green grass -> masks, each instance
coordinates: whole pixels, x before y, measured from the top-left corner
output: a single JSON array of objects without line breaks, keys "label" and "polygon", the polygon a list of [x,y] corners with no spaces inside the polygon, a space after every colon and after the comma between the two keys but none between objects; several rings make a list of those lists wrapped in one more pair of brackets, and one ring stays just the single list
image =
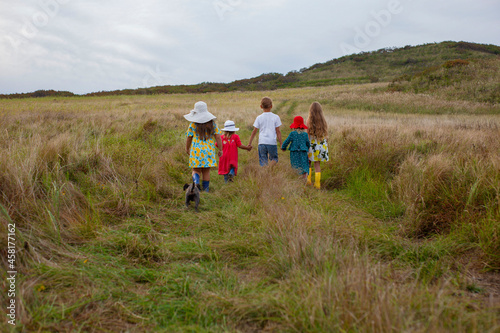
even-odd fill
[{"label": "green grass", "polygon": [[[1,233],[10,220],[17,224],[19,278],[18,282],[19,320],[15,329],[2,322],[0,326],[3,331],[92,331],[245,332],[252,331],[307,332],[343,331],[350,332],[492,332],[499,326],[496,290],[479,278],[498,274],[498,173],[496,169],[495,116],[477,114],[445,118],[406,113],[397,99],[386,101],[399,112],[380,114],[336,105],[336,98],[375,104],[384,93],[354,86],[254,93],[63,99],[56,107],[52,98],[3,102],[0,154]],[[226,185],[214,169],[211,173],[211,193],[203,193],[199,212],[184,207],[182,185],[190,179],[185,144],[183,114],[188,112],[194,100],[203,99],[217,111],[219,123],[227,119],[236,119],[244,145],[248,140],[262,95],[269,93],[274,100],[274,111],[282,117],[284,138],[295,115],[306,117],[310,100],[325,99],[325,113],[330,125],[330,162],[322,164],[322,191],[309,187],[290,169],[289,154],[280,153],[280,162],[273,168],[260,168],[255,150],[249,153],[240,149],[240,166],[235,183]],[[441,232],[434,230],[419,238],[410,231],[434,207],[445,211],[449,228]],[[417,193],[436,206],[412,206]],[[457,205],[437,205],[458,200]]]},{"label": "green grass", "polygon": [[397,218],[403,216],[405,208],[402,204],[391,199],[390,189],[387,182],[380,177],[374,176],[369,169],[359,169],[350,173],[346,181],[345,189],[342,191],[357,201],[372,215],[377,218],[384,220],[388,220]]}]

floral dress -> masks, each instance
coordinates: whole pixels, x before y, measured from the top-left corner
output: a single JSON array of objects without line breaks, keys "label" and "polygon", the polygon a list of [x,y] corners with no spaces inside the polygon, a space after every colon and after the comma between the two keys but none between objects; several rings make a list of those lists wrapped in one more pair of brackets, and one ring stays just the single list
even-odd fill
[{"label": "floral dress", "polygon": [[[215,138],[213,135],[207,140],[201,140],[196,132],[196,124],[191,122],[185,135],[193,137],[190,150],[189,163],[189,168],[198,168],[217,167],[217,155],[216,151]],[[214,123],[214,134],[220,134],[220,131],[215,122]]]},{"label": "floral dress", "polygon": [[327,140],[325,139],[318,140],[318,139],[311,137],[310,136],[310,141],[311,145],[309,149],[308,157],[310,161],[314,162],[315,161],[329,161],[329,156],[328,149]]}]

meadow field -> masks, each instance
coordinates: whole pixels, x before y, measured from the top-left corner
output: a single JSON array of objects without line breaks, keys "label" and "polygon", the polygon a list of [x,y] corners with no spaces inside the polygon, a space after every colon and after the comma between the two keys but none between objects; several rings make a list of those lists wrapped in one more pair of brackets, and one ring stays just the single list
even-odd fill
[{"label": "meadow field", "polygon": [[[16,225],[16,326],[9,325],[5,316],[0,325],[1,332],[450,332],[500,332],[500,105],[411,92],[387,92],[387,83],[364,84],[251,92],[130,96],[37,98],[0,100],[0,235],[8,235],[8,224]],[[234,183],[226,184],[214,169],[211,173],[211,193],[202,193],[199,213],[184,207],[183,185],[191,180],[184,140],[188,122],[183,118],[199,100],[205,101],[220,127],[228,118],[235,121],[244,144],[248,143],[255,117],[261,113],[260,99],[267,95],[275,101],[273,111],[281,117],[283,140],[295,115],[306,117],[310,103],[321,102],[329,125],[330,161],[322,165],[322,190],[305,185],[290,167],[289,153],[280,152],[280,162],[273,167],[259,168],[256,143],[252,152],[240,151],[239,172]],[[0,301],[6,312],[8,283],[3,268]],[[7,236],[2,236],[0,243],[1,264],[7,268]]]}]

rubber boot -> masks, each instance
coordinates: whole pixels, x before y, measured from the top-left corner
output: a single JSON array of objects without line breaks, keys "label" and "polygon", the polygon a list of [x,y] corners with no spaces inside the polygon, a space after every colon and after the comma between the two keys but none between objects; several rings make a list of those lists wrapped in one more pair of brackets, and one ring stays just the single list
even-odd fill
[{"label": "rubber boot", "polygon": [[196,184],[200,184],[200,175],[198,173],[194,173],[192,176],[194,184],[195,183]]},{"label": "rubber boot", "polygon": [[312,168],[309,168],[309,172],[307,178],[307,185],[311,185],[312,183],[311,179],[312,175]]},{"label": "rubber boot", "polygon": [[315,175],[315,182],[314,187],[318,189],[320,189],[321,173],[322,172],[316,172]]},{"label": "rubber boot", "polygon": [[205,192],[209,192],[209,185],[210,181],[203,181],[203,189]]}]

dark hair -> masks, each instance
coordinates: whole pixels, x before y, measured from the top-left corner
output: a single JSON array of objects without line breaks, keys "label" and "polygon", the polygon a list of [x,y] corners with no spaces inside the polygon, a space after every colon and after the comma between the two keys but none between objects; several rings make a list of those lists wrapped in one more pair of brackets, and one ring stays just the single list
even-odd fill
[{"label": "dark hair", "polygon": [[205,123],[195,123],[196,127],[196,132],[201,140],[205,141],[215,134],[215,132],[214,128],[215,128],[213,120],[210,121]]}]

